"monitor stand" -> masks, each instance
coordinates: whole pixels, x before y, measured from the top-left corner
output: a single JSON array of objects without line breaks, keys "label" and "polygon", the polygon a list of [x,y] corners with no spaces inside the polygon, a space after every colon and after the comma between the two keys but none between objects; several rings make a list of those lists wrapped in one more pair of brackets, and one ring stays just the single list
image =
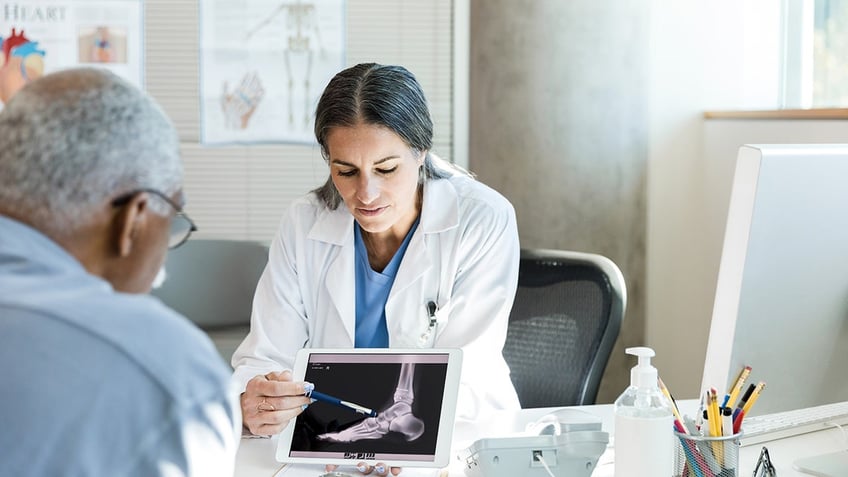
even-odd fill
[{"label": "monitor stand", "polygon": [[848,450],[838,451],[838,452],[813,456],[796,460],[793,464],[794,469],[814,476],[825,477],[837,477],[848,476]]}]

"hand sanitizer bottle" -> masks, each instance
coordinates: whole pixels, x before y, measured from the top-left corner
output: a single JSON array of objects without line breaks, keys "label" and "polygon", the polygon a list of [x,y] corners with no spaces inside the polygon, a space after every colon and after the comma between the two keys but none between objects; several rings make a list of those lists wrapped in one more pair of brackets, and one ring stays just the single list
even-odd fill
[{"label": "hand sanitizer bottle", "polygon": [[650,364],[650,358],[656,355],[652,349],[645,347],[626,348],[626,353],[638,356],[638,365],[631,369],[631,384],[614,403],[615,420],[614,439],[614,477],[672,477],[674,453],[673,416],[669,402],[659,389],[657,369]]}]

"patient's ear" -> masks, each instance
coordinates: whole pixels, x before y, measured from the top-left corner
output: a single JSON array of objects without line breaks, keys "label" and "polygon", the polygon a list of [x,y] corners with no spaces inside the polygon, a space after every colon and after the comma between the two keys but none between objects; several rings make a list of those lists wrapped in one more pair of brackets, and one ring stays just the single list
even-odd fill
[{"label": "patient's ear", "polygon": [[113,243],[116,251],[121,258],[129,256],[147,224],[148,218],[147,210],[149,197],[147,193],[142,192],[134,196],[126,203],[120,206],[113,219]]},{"label": "patient's ear", "polygon": [[152,195],[145,192],[139,192],[130,199],[123,201],[119,206],[114,206],[108,232],[104,237],[108,242],[101,247],[102,253],[108,254],[98,275],[110,282],[116,291],[131,293],[147,293],[164,261],[168,246],[171,216],[158,214],[151,206]]}]

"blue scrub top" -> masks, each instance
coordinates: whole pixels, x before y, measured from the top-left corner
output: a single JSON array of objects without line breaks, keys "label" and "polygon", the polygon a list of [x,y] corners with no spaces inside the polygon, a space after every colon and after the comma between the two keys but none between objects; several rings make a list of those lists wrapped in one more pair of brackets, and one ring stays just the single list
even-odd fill
[{"label": "blue scrub top", "polygon": [[355,234],[355,280],[356,302],[355,348],[389,348],[389,340],[385,310],[385,305],[401,262],[411,238],[420,220],[416,219],[396,253],[382,272],[376,272],[371,268],[359,225],[354,222]]}]

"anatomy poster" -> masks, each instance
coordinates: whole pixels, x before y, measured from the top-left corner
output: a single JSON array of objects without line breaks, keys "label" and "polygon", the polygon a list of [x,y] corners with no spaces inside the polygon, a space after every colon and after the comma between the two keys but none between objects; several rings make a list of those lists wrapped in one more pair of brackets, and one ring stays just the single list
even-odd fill
[{"label": "anatomy poster", "polygon": [[313,127],[315,106],[326,84],[344,65],[344,0],[201,0],[201,76],[202,138],[203,143],[287,142],[314,143]]},{"label": "anatomy poster", "polygon": [[137,85],[142,86],[143,65],[142,10],[141,0],[104,0],[44,1],[38,0],[0,1],[0,108],[26,83],[51,72],[75,66],[95,66],[109,69]]}]

